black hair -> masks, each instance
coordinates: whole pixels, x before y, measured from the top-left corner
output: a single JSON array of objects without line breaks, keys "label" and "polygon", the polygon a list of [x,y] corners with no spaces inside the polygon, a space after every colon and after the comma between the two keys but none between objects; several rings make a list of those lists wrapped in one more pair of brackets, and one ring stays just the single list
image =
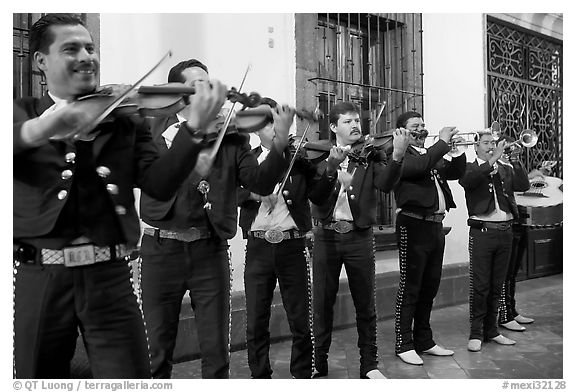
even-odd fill
[{"label": "black hair", "polygon": [[407,123],[409,119],[414,118],[422,118],[422,116],[420,113],[413,111],[407,111],[409,112],[402,113],[397,119],[396,124],[396,128],[405,128]]},{"label": "black hair", "polygon": [[340,115],[348,113],[353,113],[360,114],[358,107],[354,103],[350,102],[339,102],[332,107],[329,113],[329,124],[337,125]]},{"label": "black hair", "polygon": [[191,59],[189,60],[182,61],[170,69],[168,76],[168,82],[182,82],[182,83],[186,81],[184,77],[182,76],[182,72],[186,69],[194,67],[198,67],[202,69],[208,73],[208,69],[206,65],[196,59]]},{"label": "black hair", "polygon": [[56,13],[54,14],[47,14],[41,17],[39,20],[35,22],[30,30],[29,45],[29,51],[32,56],[38,51],[44,53],[48,53],[50,45],[54,42],[54,34],[49,27],[58,25],[62,26],[67,25],[75,26],[76,25],[86,26],[82,20],[77,14],[63,13],[60,14]]}]

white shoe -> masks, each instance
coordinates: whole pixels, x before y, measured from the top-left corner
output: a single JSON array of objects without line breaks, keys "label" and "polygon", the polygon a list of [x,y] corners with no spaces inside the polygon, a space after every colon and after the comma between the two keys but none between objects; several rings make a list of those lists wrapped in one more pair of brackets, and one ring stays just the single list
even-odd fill
[{"label": "white shoe", "polygon": [[422,352],[430,355],[441,356],[450,356],[454,354],[454,351],[446,349],[437,345],[436,345],[431,348]]},{"label": "white shoe", "polygon": [[520,315],[519,315],[515,317],[515,321],[516,321],[521,324],[529,324],[534,322],[534,319],[530,318]]},{"label": "white shoe", "polygon": [[470,339],[467,346],[468,350],[468,351],[475,352],[479,352],[481,349],[482,341],[479,339]]},{"label": "white shoe", "polygon": [[506,337],[502,335],[499,335],[495,337],[490,339],[490,340],[495,342],[501,345],[512,345],[516,344],[516,341],[513,340]]},{"label": "white shoe", "polygon": [[366,373],[366,378],[371,379],[387,379],[378,369],[374,369]]},{"label": "white shoe", "polygon": [[397,354],[397,355],[400,359],[406,363],[413,365],[423,365],[423,361],[421,357],[417,354],[415,350],[410,350],[405,352]]},{"label": "white shoe", "polygon": [[512,321],[506,323],[500,324],[503,327],[509,330],[514,331],[521,332],[526,330],[526,328],[518,323],[516,320],[512,320]]}]

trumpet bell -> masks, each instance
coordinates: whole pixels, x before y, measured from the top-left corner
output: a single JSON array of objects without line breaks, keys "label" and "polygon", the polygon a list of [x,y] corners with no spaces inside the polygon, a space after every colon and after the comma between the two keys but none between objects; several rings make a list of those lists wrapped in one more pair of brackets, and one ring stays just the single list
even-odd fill
[{"label": "trumpet bell", "polygon": [[522,131],[520,135],[519,142],[525,147],[529,148],[535,146],[538,140],[538,136],[535,131],[529,129],[525,129],[527,130]]}]

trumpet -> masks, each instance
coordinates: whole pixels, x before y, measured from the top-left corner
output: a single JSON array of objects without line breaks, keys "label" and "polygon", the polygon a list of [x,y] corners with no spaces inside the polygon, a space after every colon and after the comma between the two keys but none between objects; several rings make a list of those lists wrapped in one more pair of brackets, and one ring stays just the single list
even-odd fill
[{"label": "trumpet", "polygon": [[512,147],[510,146],[515,145],[522,146],[528,148],[535,146],[538,140],[538,136],[534,130],[529,129],[525,129],[520,133],[519,138],[519,139],[509,144],[507,147]]},{"label": "trumpet", "polygon": [[[477,140],[480,138],[478,132],[467,132],[465,133],[458,133],[454,135],[454,139],[455,138],[461,137],[465,139],[464,141],[450,141],[449,145],[453,148],[460,146],[464,146],[473,145],[477,144]],[[440,135],[430,135],[426,138],[433,138],[433,144],[437,141]]]},{"label": "trumpet", "polygon": [[[456,137],[462,137],[463,135],[472,135],[472,140],[464,140],[466,141],[460,142],[455,142],[457,141],[451,142],[452,149],[458,147],[456,146],[461,146],[476,145],[480,138],[479,132],[475,131],[474,132],[460,133],[453,136]],[[493,137],[497,139],[501,137],[501,127],[498,121],[493,121],[489,129],[492,133]]]},{"label": "trumpet", "polygon": [[[464,141],[453,141],[451,140],[449,144],[453,148],[460,146],[464,146],[473,145],[477,144],[479,139],[479,133],[477,132],[468,132],[464,133],[459,133],[453,136],[456,138],[460,137],[465,139]],[[466,139],[470,139],[471,137],[471,140],[466,140]]]}]

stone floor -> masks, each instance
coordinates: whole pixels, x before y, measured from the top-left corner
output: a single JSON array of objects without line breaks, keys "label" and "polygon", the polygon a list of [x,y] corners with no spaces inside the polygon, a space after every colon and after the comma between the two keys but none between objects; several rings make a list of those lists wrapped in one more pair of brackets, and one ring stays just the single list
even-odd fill
[{"label": "stone floor", "polygon": [[[431,322],[437,343],[455,351],[453,357],[440,357],[424,356],[424,366],[416,366],[405,364],[394,355],[394,324],[392,319],[380,321],[378,327],[379,368],[388,378],[399,379],[562,379],[564,375],[563,362],[563,274],[518,282],[517,303],[522,314],[535,318],[535,323],[527,326],[526,332],[513,332],[501,329],[503,334],[517,341],[515,346],[501,346],[494,343],[484,343],[481,353],[467,352],[468,328],[468,304],[452,306],[433,310]],[[357,336],[354,328],[334,331],[332,346],[329,358],[329,379],[359,378],[359,357],[356,345]],[[273,378],[284,379],[289,377],[290,341],[284,341],[271,345],[270,355],[274,371]],[[246,350],[231,353],[231,379],[250,379]],[[175,364],[172,377],[178,379],[200,378],[201,359]]]}]

